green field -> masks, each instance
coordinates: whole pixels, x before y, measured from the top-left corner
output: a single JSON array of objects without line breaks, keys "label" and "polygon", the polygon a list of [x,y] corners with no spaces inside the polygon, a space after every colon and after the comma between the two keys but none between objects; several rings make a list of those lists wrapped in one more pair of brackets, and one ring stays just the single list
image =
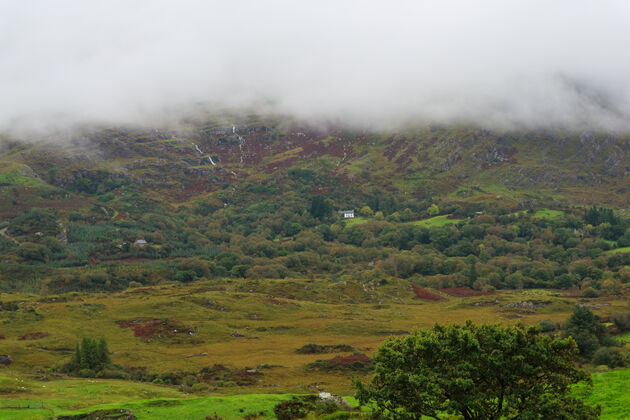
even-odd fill
[{"label": "green field", "polygon": [[601,405],[602,409],[601,420],[611,420],[626,419],[630,418],[630,393],[627,392],[630,387],[630,370],[627,369],[604,372],[594,373],[592,377],[594,387],[591,389],[584,387],[577,387],[577,394],[584,399],[586,403],[594,405]]},{"label": "green field", "polygon": [[[77,414],[106,409],[130,409],[138,419],[202,419],[215,413],[227,420],[240,419],[249,414],[273,418],[273,408],[278,402],[289,399],[294,395],[284,394],[262,394],[185,396],[170,387],[111,380],[70,380],[51,381],[44,383],[13,381],[23,386],[29,392],[16,399],[0,398],[0,419],[33,420],[49,416]],[[9,379],[0,377],[0,383],[4,384],[4,390],[8,388]]]},{"label": "green field", "polygon": [[431,218],[409,222],[409,224],[430,228],[431,227],[439,227],[444,226],[448,224],[456,224],[466,219],[453,218],[449,218],[449,215],[442,215],[436,216]]},{"label": "green field", "polygon": [[[69,379],[40,382],[33,380],[21,380],[0,376],[0,389],[4,394],[0,400],[0,419],[33,420],[55,415],[79,414],[96,410],[118,408],[131,410],[138,419],[203,419],[207,416],[215,413],[227,420],[241,419],[249,413],[264,417],[273,418],[273,408],[278,402],[289,399],[296,394],[260,394],[185,396],[180,394],[171,387],[126,382],[124,381],[95,379],[89,380]],[[601,405],[602,410],[601,420],[612,420],[630,418],[630,395],[626,392],[630,384],[630,369],[594,373],[592,376],[594,387],[591,389],[579,384],[575,389],[576,395],[593,405]],[[7,398],[6,393],[13,388],[16,392],[15,398]],[[356,401],[350,397],[345,397],[351,404],[356,405]]]},{"label": "green field", "polygon": [[605,251],[605,254],[609,254],[626,253],[630,253],[630,247],[620,247],[622,248],[618,248],[607,251]]},{"label": "green field", "polygon": [[[19,299],[22,308],[14,312],[0,311],[5,339],[0,340],[0,354],[11,354],[15,363],[0,370],[0,418],[41,418],[45,415],[118,407],[131,409],[138,418],[201,418],[214,412],[228,419],[242,418],[245,413],[264,412],[269,415],[275,404],[289,395],[313,393],[319,390],[345,395],[354,394],[352,377],[370,377],[368,372],[308,370],[305,366],[317,360],[347,356],[353,352],[338,352],[330,354],[298,354],[295,349],[309,343],[352,346],[355,351],[371,356],[387,336],[429,327],[435,323],[462,323],[466,321],[535,324],[544,319],[560,322],[567,319],[576,302],[556,290],[509,291],[491,296],[463,298],[448,297],[442,301],[423,301],[415,298],[407,282],[397,281],[370,290],[352,282],[332,284],[302,280],[246,280],[224,279],[181,285],[177,284],[130,289],[116,294],[87,294],[73,293],[43,298],[33,295],[0,295],[0,301]],[[107,337],[113,362],[125,366],[143,367],[161,374],[176,372],[197,372],[206,367],[219,364],[231,369],[256,369],[261,372],[254,382],[244,385],[216,382],[196,392],[187,391],[178,386],[145,382],[57,376],[51,369],[69,360],[74,345],[84,336],[101,337]],[[587,400],[605,405],[605,414],[611,419],[624,408],[615,392],[630,382],[630,374],[615,371],[595,374],[596,390],[586,395]],[[147,318],[167,320],[195,331],[194,340],[178,335],[145,339],[135,336],[133,328],[122,327],[117,323]],[[626,299],[597,298],[584,301],[602,305],[596,312],[602,316],[623,311],[627,306]],[[542,299],[549,303],[533,313],[509,306],[513,302]],[[24,334],[43,331],[49,335],[36,339],[20,339]],[[486,301],[497,301],[497,305],[474,305]],[[293,298],[282,297],[292,293]]]},{"label": "green field", "polygon": [[355,218],[345,219],[344,220],[344,224],[347,226],[351,226],[363,224],[369,221],[369,219],[368,218],[360,217],[353,217]]},{"label": "green field", "polygon": [[21,186],[31,187],[35,187],[44,186],[42,182],[35,178],[21,175],[15,171],[9,171],[11,172],[0,173],[0,185]]},{"label": "green field", "polygon": [[560,218],[564,216],[565,212],[558,210],[545,209],[543,210],[539,210],[535,212],[532,216],[534,218],[542,218],[546,219],[555,220]]}]

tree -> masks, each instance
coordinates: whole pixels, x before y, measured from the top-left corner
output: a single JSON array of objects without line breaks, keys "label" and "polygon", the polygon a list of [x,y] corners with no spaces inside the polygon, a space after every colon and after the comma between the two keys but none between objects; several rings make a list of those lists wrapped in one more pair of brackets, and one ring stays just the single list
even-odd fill
[{"label": "tree", "polygon": [[101,337],[98,343],[97,348],[97,359],[100,365],[106,366],[111,363],[111,360],[107,343],[104,337]]},{"label": "tree", "polygon": [[361,208],[359,212],[362,216],[370,217],[374,215],[374,213],[372,209],[368,206],[366,205]]},{"label": "tree", "polygon": [[330,218],[333,208],[331,200],[327,199],[322,196],[314,196],[311,202],[310,212],[313,218],[322,219]]},{"label": "tree", "polygon": [[438,216],[440,211],[438,206],[434,203],[435,204],[431,204],[431,206],[427,208],[427,214],[430,216]]},{"label": "tree", "polygon": [[81,369],[96,369],[99,363],[97,351],[98,346],[95,340],[87,337],[83,339],[80,348],[79,357],[80,355],[80,361],[79,365]]},{"label": "tree", "polygon": [[108,346],[105,338],[101,338],[98,342],[90,337],[85,337],[76,347],[75,353],[72,360],[69,365],[69,371],[89,370],[98,371],[111,364],[111,359],[109,353]]},{"label": "tree", "polygon": [[378,414],[387,419],[420,419],[424,416],[437,419],[444,415],[460,415],[466,420],[529,419],[597,419],[600,410],[585,404],[569,395],[570,386],[581,381],[591,382],[589,376],[575,368],[573,362],[577,354],[576,342],[571,338],[561,339],[544,335],[536,327],[488,325],[476,325],[469,321],[464,325],[441,326],[436,324],[432,329],[418,332],[408,336],[389,339],[380,347],[375,359],[375,375],[368,386],[356,381],[357,397],[362,404],[371,403]]},{"label": "tree", "polygon": [[571,336],[576,342],[578,346],[580,354],[586,357],[589,357],[598,350],[600,346],[606,346],[614,343],[609,334],[605,326],[599,322],[599,318],[586,306],[577,305],[574,310],[565,327],[565,336]]}]

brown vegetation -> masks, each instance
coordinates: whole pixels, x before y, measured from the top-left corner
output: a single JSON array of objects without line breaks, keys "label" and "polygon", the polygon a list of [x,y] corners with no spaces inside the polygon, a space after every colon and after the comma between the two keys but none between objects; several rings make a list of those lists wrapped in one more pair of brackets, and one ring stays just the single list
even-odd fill
[{"label": "brown vegetation", "polygon": [[35,340],[43,338],[48,336],[50,334],[46,332],[31,332],[33,333],[28,333],[23,335],[18,338],[20,340]]},{"label": "brown vegetation", "polygon": [[413,290],[417,298],[427,300],[435,300],[433,301],[441,300],[445,300],[446,298],[437,294],[431,292],[421,287],[416,285],[412,285]]},{"label": "brown vegetation", "polygon": [[477,291],[467,287],[454,287],[452,288],[445,288],[439,289],[439,291],[453,297],[467,297],[482,296],[491,295],[495,292],[487,292]]}]

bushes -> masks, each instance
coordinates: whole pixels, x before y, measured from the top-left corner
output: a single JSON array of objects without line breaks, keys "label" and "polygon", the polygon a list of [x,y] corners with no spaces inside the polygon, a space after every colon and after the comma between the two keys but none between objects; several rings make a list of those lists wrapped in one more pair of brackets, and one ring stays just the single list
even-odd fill
[{"label": "bushes", "polygon": [[52,211],[40,209],[32,209],[32,210],[19,216],[18,216],[11,221],[7,229],[8,233],[15,236],[32,235],[39,232],[45,236],[56,236],[61,230],[56,217]]},{"label": "bushes", "polygon": [[300,398],[294,397],[290,400],[281,402],[274,407],[274,413],[278,420],[292,420],[306,417],[310,411],[314,408],[314,401],[309,401],[304,397]]},{"label": "bushes", "polygon": [[373,360],[365,355],[360,353],[355,353],[354,355],[341,357],[341,356],[326,360],[318,360],[307,365],[307,369],[313,369],[331,372],[341,372],[352,371],[365,372],[373,370]]},{"label": "bushes", "polygon": [[332,420],[339,420],[353,418],[348,411],[338,411],[343,408],[338,401],[340,397],[320,398],[313,395],[307,395],[309,396],[294,397],[290,400],[284,401],[277,404],[274,408],[274,412],[278,420],[293,420],[299,418],[305,418],[310,413],[314,413],[319,416],[325,416],[321,418]]},{"label": "bushes", "polygon": [[625,332],[630,331],[630,313],[620,313],[622,314],[617,314],[613,315],[612,320],[618,332],[622,333]]},{"label": "bushes", "polygon": [[621,353],[618,349],[615,348],[605,347],[600,348],[594,353],[592,361],[594,365],[606,365],[610,368],[621,367],[626,366],[627,362],[625,357]]},{"label": "bushes", "polygon": [[345,352],[349,352],[355,350],[352,346],[344,344],[332,345],[319,345],[310,343],[312,344],[307,344],[296,350],[297,353],[304,354],[318,354],[322,353]]},{"label": "bushes", "polygon": [[45,262],[49,261],[50,250],[46,247],[40,244],[32,243],[25,242],[20,245],[18,249],[18,255],[26,261]]},{"label": "bushes", "polygon": [[542,332],[550,332],[555,331],[556,328],[552,321],[548,320],[543,320],[539,322],[539,328],[540,326]]}]

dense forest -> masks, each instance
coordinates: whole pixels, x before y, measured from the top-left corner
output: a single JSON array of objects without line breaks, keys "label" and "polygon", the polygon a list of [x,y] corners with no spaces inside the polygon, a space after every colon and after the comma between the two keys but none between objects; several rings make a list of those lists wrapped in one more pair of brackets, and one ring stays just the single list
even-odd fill
[{"label": "dense forest", "polygon": [[[630,280],[630,253],[624,252],[630,244],[630,218],[608,207],[579,204],[586,192],[597,198],[618,180],[615,169],[625,158],[626,139],[605,134],[544,132],[502,133],[468,127],[426,127],[395,133],[375,133],[336,128],[318,129],[279,119],[252,118],[244,120],[195,123],[186,131],[112,129],[91,131],[64,140],[63,145],[30,143],[4,137],[0,145],[0,290],[51,293],[74,291],[113,291],[132,286],[217,278],[321,278],[331,281],[385,284],[392,278],[407,279],[414,284],[438,288],[466,286],[483,292],[494,289],[559,288],[590,296],[618,294]],[[541,173],[539,166],[563,162],[561,151],[576,153],[563,160],[589,159],[589,179],[580,174],[556,178],[553,168]],[[593,145],[622,151],[608,158],[591,155]],[[356,218],[342,219],[341,210],[354,210]],[[516,183],[513,175],[528,170],[529,176]],[[623,191],[619,189],[609,194],[613,205]],[[545,148],[546,158],[534,156],[534,149]],[[574,190],[579,183],[591,190]]]}]

